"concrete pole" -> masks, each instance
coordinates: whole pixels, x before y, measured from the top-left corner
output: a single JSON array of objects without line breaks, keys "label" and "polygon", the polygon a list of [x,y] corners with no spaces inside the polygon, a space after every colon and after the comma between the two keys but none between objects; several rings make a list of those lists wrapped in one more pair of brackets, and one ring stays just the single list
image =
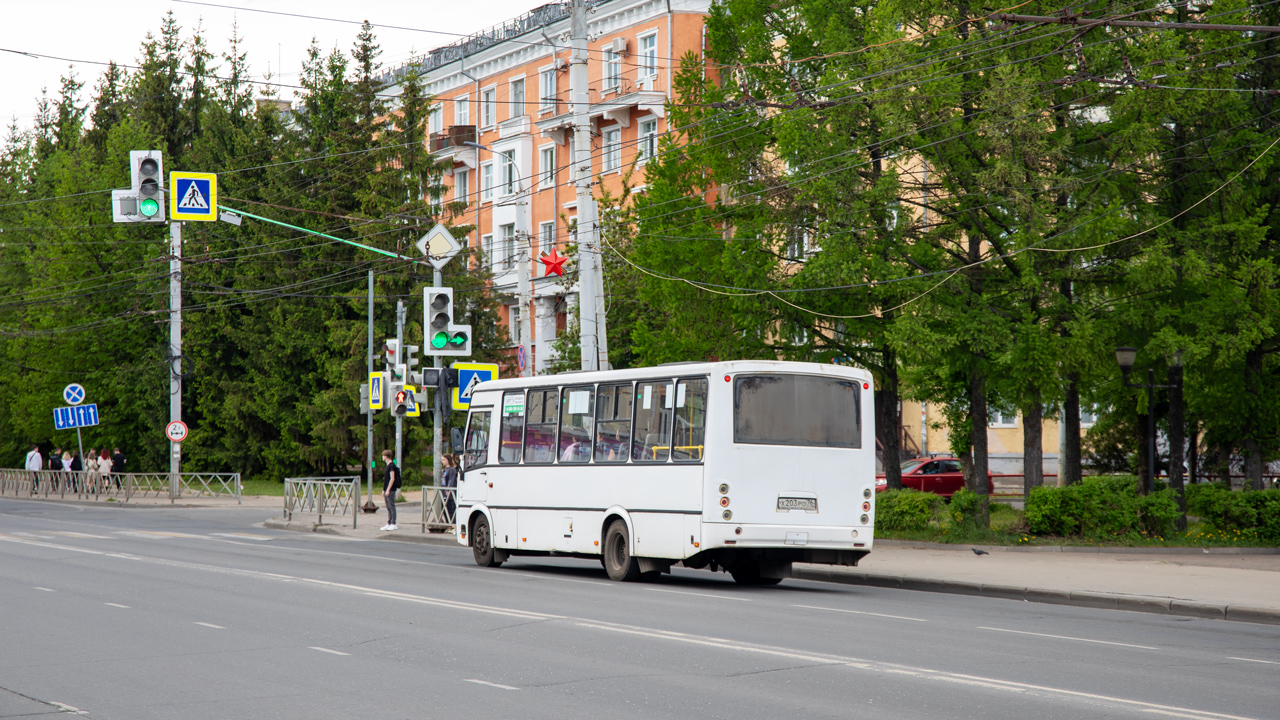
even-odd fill
[{"label": "concrete pole", "polygon": [[521,250],[517,261],[518,265],[518,283],[519,313],[520,325],[518,342],[525,355],[525,365],[521,372],[521,377],[532,377],[533,359],[531,351],[531,315],[530,311],[531,297],[531,283],[532,237],[526,236],[528,251]]},{"label": "concrete pole", "polygon": [[592,193],[591,142],[589,107],[587,9],[584,0],[573,0],[571,7],[572,56],[570,62],[570,97],[575,137],[573,165],[577,195],[577,240],[579,256],[579,281],[581,366],[583,370],[595,370],[599,368],[598,345],[598,323],[596,278],[598,273],[595,236],[597,222],[594,198]]},{"label": "concrete pole", "polygon": [[[443,435],[444,414],[440,409],[451,399],[436,397],[433,406],[433,442],[432,465],[432,484],[439,486],[442,473]],[[424,336],[422,344],[423,349],[430,349],[429,323],[426,316],[429,310],[424,297],[424,320],[423,324]],[[442,272],[440,268],[435,268],[433,274],[433,289],[442,287]],[[425,526],[429,509],[425,493],[422,502],[423,524],[423,532],[427,531]],[[433,358],[433,367],[442,370],[443,366],[443,358],[436,354]],[[439,395],[438,385],[433,390],[433,395]],[[422,398],[426,397],[425,387],[422,393]]]},{"label": "concrete pole", "polygon": [[[367,357],[368,375],[372,375],[375,367],[374,348],[374,270],[368,270],[367,316]],[[367,494],[366,506],[373,507],[372,494],[372,486],[374,471],[373,426],[374,412],[371,407],[367,415],[366,452]],[[370,398],[372,398],[372,383],[370,383]]]},{"label": "concrete pole", "polygon": [[[404,349],[403,332],[405,320],[405,306],[403,300],[398,300],[396,315],[396,335],[398,350],[396,361],[398,365],[400,359],[404,358]],[[395,445],[395,461],[398,467],[403,474],[402,449],[403,416],[396,415]],[[408,382],[407,372],[403,382]]]},{"label": "concrete pole", "polygon": [[[170,267],[170,368],[170,422],[182,421],[182,348],[181,327],[182,323],[181,272],[182,241],[181,234],[181,222],[173,221],[170,225],[171,246]],[[178,493],[181,456],[181,443],[170,441],[170,493],[171,503]]]}]

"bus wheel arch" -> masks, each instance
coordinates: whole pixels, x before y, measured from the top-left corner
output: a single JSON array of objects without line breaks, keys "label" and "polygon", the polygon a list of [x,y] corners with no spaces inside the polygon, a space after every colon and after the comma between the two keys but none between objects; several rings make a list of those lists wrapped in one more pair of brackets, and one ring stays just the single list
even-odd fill
[{"label": "bus wheel arch", "polygon": [[634,525],[628,512],[624,509],[615,506],[606,511],[600,530],[600,538],[601,556],[603,561],[606,536],[610,528],[615,521],[621,520],[626,526],[629,543],[628,551],[634,555],[635,549],[634,545],[635,533]]},{"label": "bus wheel arch", "polygon": [[642,579],[639,559],[635,557],[632,551],[632,532],[625,518],[614,515],[603,533],[602,554],[602,563],[610,579],[623,582],[632,582]]}]

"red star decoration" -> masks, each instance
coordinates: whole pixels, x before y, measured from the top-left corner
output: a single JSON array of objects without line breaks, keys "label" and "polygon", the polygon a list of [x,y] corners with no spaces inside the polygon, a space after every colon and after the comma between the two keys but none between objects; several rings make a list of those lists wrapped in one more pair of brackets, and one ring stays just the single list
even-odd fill
[{"label": "red star decoration", "polygon": [[543,255],[538,259],[545,264],[545,275],[557,275],[564,276],[564,264],[569,257],[559,255],[557,250],[554,246],[550,255]]}]

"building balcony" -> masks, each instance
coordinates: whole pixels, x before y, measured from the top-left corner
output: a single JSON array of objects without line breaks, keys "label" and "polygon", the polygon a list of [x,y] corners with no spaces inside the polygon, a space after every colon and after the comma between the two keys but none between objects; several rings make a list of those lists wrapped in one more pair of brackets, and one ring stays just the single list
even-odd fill
[{"label": "building balcony", "polygon": [[[659,117],[663,117],[667,93],[659,91],[641,90],[614,97],[606,98],[589,106],[588,114],[593,132],[602,121],[614,121],[625,127],[630,125],[632,114],[636,112],[647,112]],[[564,145],[572,132],[574,116],[572,112],[566,112],[535,122],[542,135],[554,139],[557,144]]]}]

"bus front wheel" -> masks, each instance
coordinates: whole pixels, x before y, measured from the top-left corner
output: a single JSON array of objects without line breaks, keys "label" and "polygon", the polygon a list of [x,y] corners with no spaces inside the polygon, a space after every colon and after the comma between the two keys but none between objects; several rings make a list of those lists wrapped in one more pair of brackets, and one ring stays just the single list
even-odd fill
[{"label": "bus front wheel", "polygon": [[478,566],[485,567],[498,567],[502,565],[501,561],[495,560],[495,553],[491,540],[491,535],[488,520],[481,515],[476,521],[472,530],[472,540],[473,556]]},{"label": "bus front wheel", "polygon": [[619,519],[614,521],[609,527],[605,535],[603,562],[608,576],[615,581],[633,582],[641,578],[641,574],[638,561],[630,555],[629,535],[625,522]]}]

